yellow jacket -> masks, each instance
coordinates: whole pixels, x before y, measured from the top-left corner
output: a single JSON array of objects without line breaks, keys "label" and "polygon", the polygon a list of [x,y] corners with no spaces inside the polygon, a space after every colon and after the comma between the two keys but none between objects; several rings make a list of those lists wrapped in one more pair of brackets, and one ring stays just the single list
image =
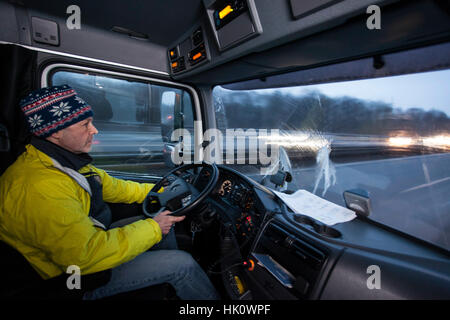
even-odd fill
[{"label": "yellow jacket", "polygon": [[[96,227],[88,216],[90,208],[90,195],[71,177],[55,167],[51,158],[31,145],[27,145],[26,150],[4,173],[0,178],[0,239],[17,249],[44,279],[55,277],[66,271],[68,265],[77,265],[83,274],[93,273],[115,267],[134,258],[160,241],[162,236],[160,227],[156,221],[149,219],[138,221],[126,226],[105,231]],[[104,201],[114,203],[142,203],[153,185],[133,182],[113,178],[104,171],[88,164],[78,171],[82,172],[92,170],[98,173],[102,181]]]}]

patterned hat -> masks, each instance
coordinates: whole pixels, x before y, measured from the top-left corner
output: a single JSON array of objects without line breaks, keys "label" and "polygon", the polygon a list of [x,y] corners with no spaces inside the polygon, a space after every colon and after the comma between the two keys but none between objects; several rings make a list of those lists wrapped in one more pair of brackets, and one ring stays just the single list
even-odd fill
[{"label": "patterned hat", "polygon": [[35,136],[45,138],[58,131],[72,125],[89,117],[93,117],[93,112],[91,107],[82,99],[78,96],[74,89],[67,85],[62,85],[43,88],[34,91],[20,101],[20,107],[24,113],[30,130]]}]

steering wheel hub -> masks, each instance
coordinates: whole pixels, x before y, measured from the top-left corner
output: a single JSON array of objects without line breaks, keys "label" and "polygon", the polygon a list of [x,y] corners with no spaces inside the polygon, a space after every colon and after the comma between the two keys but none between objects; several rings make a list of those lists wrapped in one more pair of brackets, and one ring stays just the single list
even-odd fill
[{"label": "steering wheel hub", "polygon": [[[202,162],[202,163],[184,165],[173,170],[168,173],[156,183],[145,199],[143,205],[143,213],[148,217],[153,218],[165,210],[172,211],[171,215],[180,216],[185,215],[200,204],[213,190],[218,180],[219,172],[217,166],[213,163]],[[200,192],[195,186],[196,179],[186,179],[184,173],[191,169],[210,170],[209,180],[205,187]],[[168,184],[163,187],[164,182]],[[163,188],[163,191],[158,193]]]}]

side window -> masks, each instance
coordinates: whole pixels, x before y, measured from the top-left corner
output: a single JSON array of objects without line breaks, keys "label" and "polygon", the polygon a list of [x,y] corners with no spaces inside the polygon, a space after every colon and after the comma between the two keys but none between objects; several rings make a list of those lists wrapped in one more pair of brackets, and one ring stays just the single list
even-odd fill
[{"label": "side window", "polygon": [[99,132],[94,139],[93,147],[90,153],[94,160],[94,165],[105,170],[139,173],[148,173],[154,175],[162,175],[173,167],[170,154],[171,149],[167,147],[173,130],[180,128],[187,128],[193,134],[194,121],[192,100],[188,91],[178,88],[166,86],[138,80],[120,78],[99,74],[61,70],[53,73],[51,77],[52,85],[69,84],[94,110],[94,124]]}]

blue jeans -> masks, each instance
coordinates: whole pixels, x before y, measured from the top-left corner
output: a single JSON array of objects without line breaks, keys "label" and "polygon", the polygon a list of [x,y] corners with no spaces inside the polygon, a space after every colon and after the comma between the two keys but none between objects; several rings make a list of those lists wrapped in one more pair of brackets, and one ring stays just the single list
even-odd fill
[{"label": "blue jeans", "polygon": [[110,281],[105,285],[83,295],[83,299],[89,300],[98,299],[124,292],[131,291],[158,284],[165,283],[170,283],[174,288],[178,297],[184,300],[212,300],[220,298],[218,294],[207,276],[198,264],[189,253],[177,249],[175,234],[173,229],[162,240],[148,251],[141,254],[135,258],[112,269]]}]

